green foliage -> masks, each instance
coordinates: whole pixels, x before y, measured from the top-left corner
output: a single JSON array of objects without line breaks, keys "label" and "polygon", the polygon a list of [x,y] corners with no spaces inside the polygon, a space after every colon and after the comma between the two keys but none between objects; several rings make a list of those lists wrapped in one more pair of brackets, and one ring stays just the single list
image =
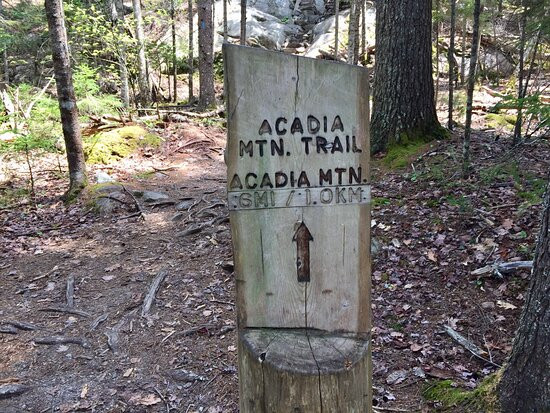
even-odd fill
[{"label": "green foliage", "polygon": [[159,136],[149,133],[144,129],[138,126],[128,126],[112,130],[108,132],[102,132],[84,139],[84,151],[88,163],[101,163],[106,164],[116,161],[129,155],[141,147],[156,147],[160,145],[161,139]]},{"label": "green foliage", "polygon": [[510,131],[510,132],[514,130],[516,120],[516,116],[507,114],[488,113],[485,117],[486,124],[489,128],[498,129],[504,129]]},{"label": "green foliage", "polygon": [[449,196],[445,199],[449,204],[455,206],[459,208],[459,212],[465,214],[472,213],[474,209],[470,200],[470,199],[462,195],[460,196]]},{"label": "green foliage", "polygon": [[30,192],[27,188],[2,188],[0,191],[0,208],[4,208],[19,202],[28,196]]},{"label": "green foliage", "polygon": [[97,70],[92,68],[86,64],[82,64],[76,67],[73,76],[73,82],[77,99],[77,103],[80,115],[85,116],[93,115],[98,116],[108,113],[113,113],[122,106],[122,102],[115,96],[106,94],[101,94],[98,82],[99,76]]},{"label": "green foliage", "polygon": [[466,412],[478,412],[491,413],[496,412],[498,403],[497,396],[496,387],[502,373],[498,372],[487,377],[473,390],[466,390],[458,388],[456,384],[452,380],[434,381],[427,384],[422,393],[423,397],[427,400],[441,403],[442,407],[446,409],[456,407],[461,407]]},{"label": "green foliage", "polygon": [[495,105],[492,109],[493,112],[497,112],[501,110],[522,108],[526,119],[530,119],[533,124],[534,132],[539,131],[544,133],[550,131],[550,106],[541,101],[541,95],[538,93],[529,95],[524,98],[520,99],[512,95],[505,95],[500,102]]}]

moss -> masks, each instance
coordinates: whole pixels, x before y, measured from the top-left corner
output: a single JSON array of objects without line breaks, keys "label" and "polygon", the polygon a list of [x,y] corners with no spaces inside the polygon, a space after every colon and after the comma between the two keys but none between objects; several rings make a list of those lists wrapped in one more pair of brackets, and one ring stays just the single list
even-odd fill
[{"label": "moss", "polygon": [[430,382],[424,389],[422,394],[425,399],[430,401],[439,402],[445,408],[462,407],[461,411],[470,412],[475,412],[494,413],[498,411],[498,403],[497,386],[501,376],[500,371],[487,377],[473,390],[467,390],[458,388],[452,380],[434,381]]},{"label": "moss", "polygon": [[143,128],[139,126],[126,126],[121,128],[116,129],[106,132],[101,132],[84,140],[84,149],[86,157],[88,163],[96,164],[97,163],[107,164],[116,161],[129,155],[141,147],[158,147],[161,142],[161,138],[155,134],[149,133]]},{"label": "moss", "polygon": [[490,113],[485,116],[485,122],[488,128],[501,129],[503,128],[513,132],[516,120],[516,115],[500,114],[494,113]]},{"label": "moss", "polygon": [[407,141],[407,143],[393,144],[389,147],[386,155],[383,162],[387,166],[392,169],[398,168],[402,168],[408,166],[412,158],[416,156],[423,151],[427,144],[422,141],[415,141],[411,142]]},{"label": "moss", "polygon": [[20,202],[29,195],[29,190],[25,188],[6,188],[4,189],[0,189],[0,207],[4,208],[17,203]]},{"label": "moss", "polygon": [[381,197],[373,197],[372,201],[372,205],[375,207],[383,205],[388,205],[392,202],[387,198]]}]

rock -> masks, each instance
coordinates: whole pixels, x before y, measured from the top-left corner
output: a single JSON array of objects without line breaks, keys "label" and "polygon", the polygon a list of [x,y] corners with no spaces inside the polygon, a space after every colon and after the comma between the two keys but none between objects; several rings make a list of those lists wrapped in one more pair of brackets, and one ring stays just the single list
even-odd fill
[{"label": "rock", "polygon": [[95,175],[96,179],[96,182],[99,184],[111,182],[112,182],[116,181],[108,174],[107,173],[100,170],[98,172],[97,170]]},{"label": "rock", "polygon": [[[254,8],[247,9],[247,21],[246,25],[247,35],[247,44],[262,47],[269,50],[281,50],[287,43],[290,36],[297,35],[301,30],[299,26],[292,24],[286,24],[281,22],[281,20],[272,15],[263,12]],[[240,12],[232,12],[228,17],[228,36],[237,39],[240,35]],[[217,29],[218,33],[223,32],[221,27]]]},{"label": "rock", "polygon": [[30,389],[30,387],[24,385],[18,384],[3,384],[5,385],[0,385],[0,399],[4,399],[20,395]]},{"label": "rock", "polygon": [[[304,56],[315,58],[322,57],[322,52],[329,53],[333,53],[335,37],[335,16],[331,16],[315,25],[312,32],[313,36],[313,41],[306,51]],[[339,56],[344,57],[347,52],[347,43],[343,41],[348,38],[348,33],[349,9],[339,13]],[[375,42],[375,9],[371,6],[367,6],[365,17],[366,35],[367,45],[372,46]]]},{"label": "rock", "polygon": [[269,14],[276,17],[280,19],[289,18],[291,17],[292,11],[290,4],[288,0],[248,0],[247,3],[247,8],[253,8],[264,13]]},{"label": "rock", "polygon": [[404,370],[398,370],[389,374],[386,379],[386,383],[390,385],[397,384],[401,383],[402,382],[406,379],[408,375],[408,371]]},{"label": "rock", "polygon": [[515,65],[510,60],[510,59],[499,50],[493,47],[483,46],[480,51],[480,56],[479,60],[482,70],[486,75],[490,75],[502,77],[507,77],[514,73],[515,69]]},{"label": "rock", "polygon": [[179,370],[174,370],[170,372],[170,376],[176,381],[184,382],[188,382],[190,383],[198,381],[204,381],[207,379],[206,378],[195,373],[184,369],[177,369]]},{"label": "rock", "polygon": [[170,199],[170,198],[167,194],[153,191],[142,191],[144,192],[139,192],[135,193],[136,195],[141,197],[144,201],[149,203],[151,202],[155,202],[163,200]]},{"label": "rock", "polygon": [[194,201],[195,200],[183,200],[175,205],[175,209],[179,211],[185,211],[187,210],[193,205]]}]

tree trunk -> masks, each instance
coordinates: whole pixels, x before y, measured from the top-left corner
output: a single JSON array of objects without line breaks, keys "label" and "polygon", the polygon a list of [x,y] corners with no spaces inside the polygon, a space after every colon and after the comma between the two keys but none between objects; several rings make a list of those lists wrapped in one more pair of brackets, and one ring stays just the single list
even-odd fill
[{"label": "tree trunk", "polygon": [[414,138],[427,140],[444,135],[436,114],[432,73],[431,32],[431,2],[427,0],[390,0],[377,3],[376,12],[376,51],[373,102],[373,112],[371,122],[371,146],[373,154],[382,151],[391,144]]},{"label": "tree trunk", "polygon": [[476,77],[476,70],[478,57],[480,33],[480,17],[481,11],[480,0],[475,0],[474,7],[474,14],[472,42],[472,46],[468,79],[467,93],[466,114],[465,127],[463,145],[463,176],[468,177],[470,166],[470,147],[471,125],[473,99],[473,95]]},{"label": "tree trunk", "polygon": [[143,107],[149,106],[151,98],[147,68],[145,45],[145,38],[143,28],[141,5],[140,0],[132,0],[135,20],[136,25],[135,29],[136,33],[136,38],[138,45],[138,80],[140,95],[140,101]]},{"label": "tree trunk", "polygon": [[228,29],[227,10],[227,1],[229,0],[223,0],[223,34],[224,42],[227,42],[228,40]]},{"label": "tree trunk", "polygon": [[436,76],[435,95],[435,101],[436,103],[438,98],[439,92],[440,77],[439,64],[439,34],[440,30],[439,13],[439,0],[436,0],[436,10],[437,14],[436,19],[435,35],[436,61],[436,71],[435,78]]},{"label": "tree trunk", "polygon": [[[9,65],[8,60],[7,49],[4,49],[2,53],[3,57],[3,65],[4,77],[4,81],[8,86],[9,82]],[[1,0],[0,1],[0,16],[4,17],[3,1]]]},{"label": "tree trunk", "polygon": [[335,20],[335,33],[334,54],[334,59],[339,61],[338,57],[338,53],[339,33],[339,0],[334,0]]},{"label": "tree trunk", "polygon": [[464,85],[465,81],[465,58],[466,44],[467,24],[467,20],[465,15],[463,18],[462,37],[461,35],[462,41],[462,45],[461,66],[461,85]]},{"label": "tree trunk", "polygon": [[514,146],[518,144],[522,137],[522,119],[523,115],[522,106],[522,100],[525,96],[523,92],[524,90],[523,84],[524,80],[524,61],[526,37],[527,15],[527,8],[525,1],[522,1],[523,9],[521,21],[521,32],[519,48],[519,56],[518,79],[518,97],[519,101],[516,120],[514,129],[513,142]]},{"label": "tree trunk", "polygon": [[550,271],[550,182],[547,187],[543,205],[542,223],[540,228],[531,279],[509,360],[505,366],[502,378],[498,387],[502,411],[504,413],[541,413],[550,411]]},{"label": "tree trunk", "polygon": [[367,65],[366,52],[367,48],[366,43],[366,0],[362,0],[361,3],[361,59],[363,63],[364,67],[365,66]]},{"label": "tree trunk", "polygon": [[241,16],[240,27],[240,44],[245,46],[246,42],[246,25],[247,15],[246,17],[247,11],[247,0],[241,0],[240,5]]},{"label": "tree trunk", "polygon": [[200,88],[199,101],[199,108],[204,109],[211,107],[215,104],[214,77],[213,74],[213,33],[212,14],[213,0],[199,0],[198,4],[199,46],[199,84]]},{"label": "tree trunk", "polygon": [[359,11],[359,0],[351,0],[350,5],[350,13],[348,31],[348,39],[347,62],[349,64],[357,64],[356,52],[357,40],[358,36],[357,35]]},{"label": "tree trunk", "polygon": [[176,50],[176,17],[175,4],[175,0],[171,0],[170,4],[171,10],[171,21],[172,43],[172,54],[173,76],[173,102],[177,104],[177,76],[178,70]]},{"label": "tree trunk", "polygon": [[68,162],[70,183],[68,191],[64,194],[65,200],[73,200],[87,184],[86,170],[75,94],[73,84],[64,22],[63,5],[61,0],[45,0],[45,7],[51,41],[52,55],[63,132]]},{"label": "tree trunk", "polygon": [[194,86],[193,82],[194,68],[194,61],[193,63],[194,55],[194,39],[193,32],[194,28],[193,21],[193,7],[192,0],[188,0],[188,20],[189,32],[188,47],[189,51],[188,60],[189,71],[188,84],[188,102],[191,103],[194,101]]},{"label": "tree trunk", "polygon": [[128,77],[126,63],[126,56],[125,49],[123,45],[124,28],[122,23],[124,19],[124,9],[122,1],[114,0],[108,0],[106,3],[107,15],[112,24],[115,34],[120,40],[117,46],[117,55],[119,69],[120,83],[120,90],[121,99],[124,108],[129,108],[129,96]]},{"label": "tree trunk", "polygon": [[453,130],[453,107],[454,89],[455,69],[454,65],[455,37],[456,9],[456,0],[450,0],[451,11],[450,34],[450,41],[448,51],[449,81],[448,86],[449,90],[448,97],[448,126],[449,130]]}]

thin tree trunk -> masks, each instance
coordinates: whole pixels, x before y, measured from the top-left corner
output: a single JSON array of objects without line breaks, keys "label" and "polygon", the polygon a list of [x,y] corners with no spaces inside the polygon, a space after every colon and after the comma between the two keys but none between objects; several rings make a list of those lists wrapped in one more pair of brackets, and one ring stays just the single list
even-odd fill
[{"label": "thin tree trunk", "polygon": [[72,74],[65,30],[64,26],[63,5],[61,0],[45,0],[45,7],[51,41],[52,55],[63,132],[68,162],[70,183],[69,188],[64,196],[66,200],[73,200],[87,184],[86,171],[76,99],[72,79]]},{"label": "thin tree trunk", "polygon": [[371,121],[371,149],[373,153],[384,151],[388,146],[409,139],[433,139],[445,135],[437,118],[434,100],[434,85],[432,73],[432,6],[430,0],[387,0],[376,4],[376,46],[375,75],[373,91],[373,109]]},{"label": "thin tree trunk", "polygon": [[[9,85],[9,65],[8,60],[7,49],[4,49],[2,53],[3,55],[3,62],[4,80],[7,86],[8,83]],[[4,12],[3,4],[2,0],[0,0],[0,16],[5,17],[3,16]]]},{"label": "thin tree trunk", "polygon": [[117,46],[118,62],[120,79],[121,99],[123,106],[126,110],[129,106],[129,95],[128,76],[126,62],[126,54],[123,40],[124,34],[125,36],[123,23],[124,19],[124,9],[123,0],[118,1],[116,0],[109,0],[107,3],[109,17],[116,30],[116,34],[120,40]]},{"label": "thin tree trunk", "polygon": [[176,19],[175,0],[171,0],[170,4],[171,8],[171,21],[172,43],[172,54],[173,76],[173,102],[177,104],[177,76],[178,70],[176,50],[177,45],[176,42]]},{"label": "thin tree trunk", "polygon": [[450,0],[451,11],[450,34],[450,41],[448,51],[449,81],[448,86],[449,90],[448,99],[448,126],[449,130],[453,130],[453,107],[454,89],[455,69],[454,65],[455,37],[456,9],[456,0]]},{"label": "thin tree trunk", "polygon": [[349,64],[356,64],[356,55],[355,51],[356,49],[357,33],[358,11],[358,4],[359,0],[350,0],[350,11],[348,31],[348,39],[347,62]]},{"label": "thin tree trunk", "polygon": [[437,102],[439,91],[440,78],[439,61],[439,35],[440,29],[439,14],[440,4],[438,0],[436,2],[436,14],[437,12],[436,21],[435,39],[436,55],[436,71],[435,78],[436,76],[435,97],[435,101]]},{"label": "thin tree trunk", "polygon": [[514,129],[513,142],[514,147],[521,141],[522,135],[523,105],[522,99],[525,97],[523,92],[524,90],[523,84],[524,80],[524,68],[526,36],[527,14],[527,6],[525,5],[525,1],[522,1],[523,9],[521,23],[521,32],[519,50],[518,86],[518,105],[517,116]]},{"label": "thin tree trunk", "polygon": [[480,15],[481,11],[480,0],[475,0],[474,7],[474,18],[473,27],[472,46],[469,71],[467,91],[466,118],[463,145],[463,176],[466,177],[469,175],[470,165],[470,148],[471,126],[473,99],[473,95],[475,83],[479,47],[480,29]]},{"label": "thin tree trunk", "polygon": [[550,183],[548,183],[544,197],[542,219],[534,260],[530,283],[514,340],[512,350],[498,387],[502,411],[506,413],[541,413],[550,411],[550,271]]},{"label": "thin tree trunk", "polygon": [[339,33],[339,4],[340,6],[339,0],[334,0],[335,14],[335,35],[334,52],[334,56],[335,60],[340,60],[338,59]]},{"label": "thin tree trunk", "polygon": [[363,62],[363,63],[366,67],[367,62],[366,59],[366,0],[362,0],[361,5],[361,58]]},{"label": "thin tree trunk", "polygon": [[461,85],[464,85],[465,81],[465,61],[466,41],[467,25],[467,21],[466,16],[463,17],[462,36],[462,46],[461,67]]},{"label": "thin tree trunk", "polygon": [[212,12],[213,0],[199,0],[198,4],[199,58],[199,84],[200,88],[199,101],[199,107],[203,110],[208,108],[215,104],[214,78],[213,73],[213,31]]},{"label": "thin tree trunk", "polygon": [[189,52],[188,61],[189,72],[188,83],[188,102],[191,103],[194,101],[194,86],[193,82],[194,68],[194,39],[193,32],[194,28],[193,21],[193,5],[192,0],[188,0],[188,24],[189,28],[188,45]]},{"label": "thin tree trunk", "polygon": [[147,107],[151,103],[151,98],[148,75],[145,45],[145,37],[143,29],[142,13],[140,0],[132,0],[136,27],[135,26],[136,38],[138,45],[138,81],[140,93],[140,101],[143,107]]},{"label": "thin tree trunk", "polygon": [[227,1],[229,0],[223,0],[223,34],[224,42],[227,42],[228,40],[228,29],[227,10]]},{"label": "thin tree trunk", "polygon": [[241,0],[240,3],[241,16],[240,27],[240,44],[245,46],[246,42],[246,31],[247,9],[247,0]]}]

